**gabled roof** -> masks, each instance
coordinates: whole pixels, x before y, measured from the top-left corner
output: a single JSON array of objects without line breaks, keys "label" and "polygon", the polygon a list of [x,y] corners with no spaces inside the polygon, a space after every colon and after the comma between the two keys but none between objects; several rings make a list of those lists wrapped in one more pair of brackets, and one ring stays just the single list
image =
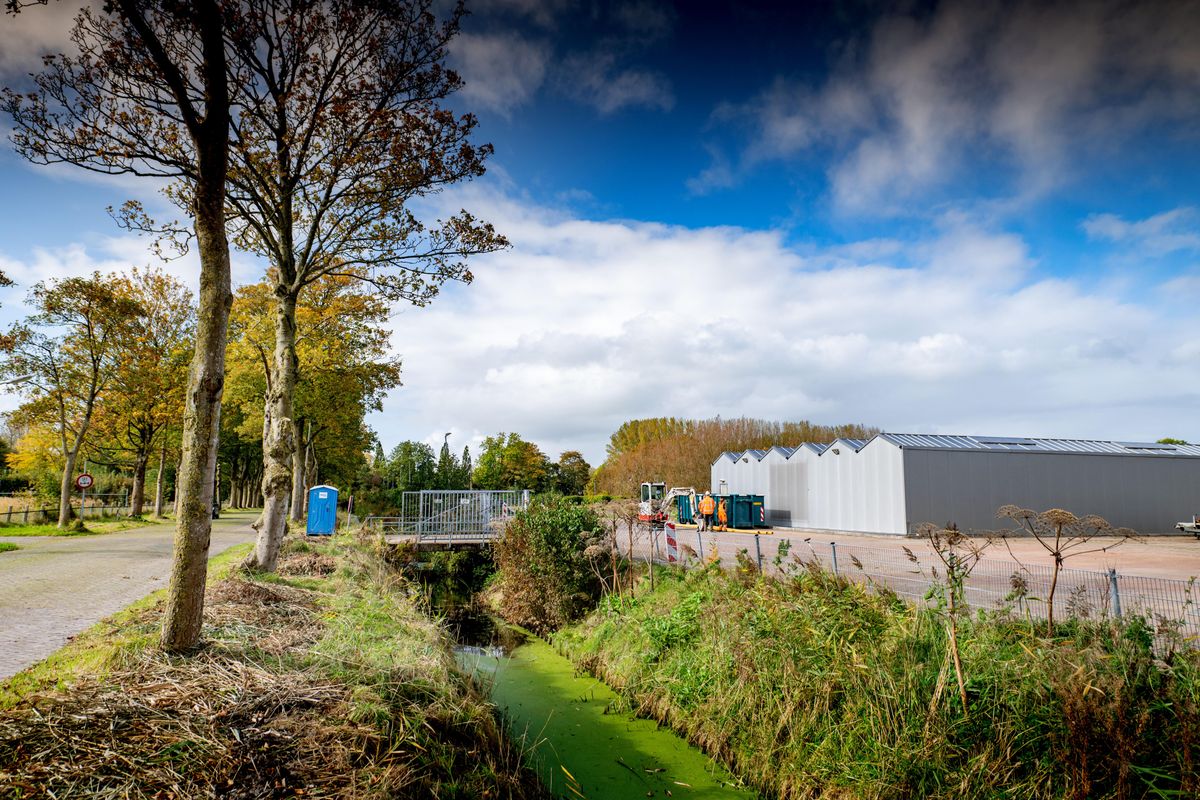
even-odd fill
[{"label": "gabled roof", "polygon": [[725,451],[720,454],[713,462],[714,465],[723,459],[728,460],[731,462],[736,462],[740,460],[741,456],[741,452],[735,452]]},{"label": "gabled roof", "polygon": [[878,437],[904,449],[1055,453],[1156,456],[1154,457],[1200,457],[1200,445],[1179,445],[1098,440],[945,435],[939,434],[911,434],[883,433]]},{"label": "gabled roof", "polygon": [[827,443],[821,443],[805,442],[795,449],[793,453],[803,450],[811,452],[817,455],[821,454],[831,446]]},{"label": "gabled roof", "polygon": [[770,448],[769,452],[776,452],[784,458],[789,458],[794,453],[797,448],[776,445]]},{"label": "gabled roof", "polygon": [[742,458],[752,458],[757,461],[761,461],[763,457],[767,454],[768,450],[748,449],[742,453]]}]

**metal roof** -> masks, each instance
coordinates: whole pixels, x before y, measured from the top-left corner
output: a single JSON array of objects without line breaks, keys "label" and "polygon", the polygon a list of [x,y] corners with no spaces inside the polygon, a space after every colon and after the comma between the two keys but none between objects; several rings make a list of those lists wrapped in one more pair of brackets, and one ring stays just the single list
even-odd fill
[{"label": "metal roof", "polygon": [[910,434],[882,433],[877,436],[897,446],[909,449],[1055,453],[1154,456],[1159,457],[1200,457],[1200,445],[1178,445],[1097,440],[945,435],[939,434]]},{"label": "metal roof", "polygon": [[[881,439],[899,447],[909,449],[978,451],[983,452],[1023,452],[1139,456],[1200,458],[1200,445],[1179,445],[1101,440],[1035,438],[929,434],[882,433],[870,440],[848,439],[837,439],[858,451],[875,439]],[[821,455],[831,447],[831,443],[817,443],[805,442],[795,448],[775,446],[771,449],[781,451],[787,459],[803,448]],[[733,462],[752,457],[759,462],[768,451],[751,449],[741,452],[724,452],[717,458],[727,458]]]}]

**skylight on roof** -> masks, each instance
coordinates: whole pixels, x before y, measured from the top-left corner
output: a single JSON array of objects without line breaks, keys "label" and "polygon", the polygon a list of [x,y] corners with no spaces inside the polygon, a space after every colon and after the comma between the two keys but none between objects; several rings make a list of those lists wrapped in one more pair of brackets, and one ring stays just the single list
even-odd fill
[{"label": "skylight on roof", "polygon": [[989,445],[995,445],[1009,447],[1037,447],[1038,443],[1032,440],[1028,439],[1005,437],[993,437],[989,438],[978,438],[977,440],[980,444]]},{"label": "skylight on roof", "polygon": [[1175,446],[1167,444],[1151,444],[1136,443],[1132,444],[1123,444],[1122,447],[1127,450],[1141,452],[1160,452],[1164,451],[1173,452],[1177,450]]}]

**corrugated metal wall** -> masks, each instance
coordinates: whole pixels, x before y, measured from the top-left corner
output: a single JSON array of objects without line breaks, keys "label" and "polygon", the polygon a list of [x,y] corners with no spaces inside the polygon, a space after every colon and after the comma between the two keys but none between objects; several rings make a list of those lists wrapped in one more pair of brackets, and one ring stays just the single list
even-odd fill
[{"label": "corrugated metal wall", "polygon": [[837,530],[898,534],[906,533],[903,451],[884,439],[874,439],[856,453],[848,443],[836,442],[816,460],[810,478],[810,511],[807,527]]},{"label": "corrugated metal wall", "polygon": [[1200,513],[1200,459],[1150,456],[919,450],[906,448],[903,452],[908,524],[955,522],[964,529],[991,530],[1003,526],[994,514],[1001,505],[1013,504],[1041,511],[1058,506],[1078,514],[1098,514],[1113,524],[1132,528],[1141,533],[1159,533],[1173,530],[1175,524]]}]

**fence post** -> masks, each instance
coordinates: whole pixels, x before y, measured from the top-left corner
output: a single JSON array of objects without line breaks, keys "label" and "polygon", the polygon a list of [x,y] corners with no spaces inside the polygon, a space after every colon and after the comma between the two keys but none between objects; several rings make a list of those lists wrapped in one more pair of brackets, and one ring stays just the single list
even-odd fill
[{"label": "fence post", "polygon": [[754,539],[756,554],[758,568],[761,574],[763,567],[762,556],[760,544],[760,535],[756,532],[754,535]]},{"label": "fence post", "polygon": [[23,524],[28,524],[29,520],[29,509],[27,504],[24,510]]},{"label": "fence post", "polygon": [[839,574],[837,554],[836,542],[830,542],[832,557],[832,569],[835,576]]},{"label": "fence post", "polygon": [[702,540],[701,533],[699,529],[697,529],[698,553],[698,558],[702,563],[703,559],[703,545]]},{"label": "fence post", "polygon": [[1110,568],[1108,571],[1110,587],[1110,600],[1113,613],[1116,618],[1120,618],[1122,614],[1119,591],[1118,576],[1115,568]]}]

